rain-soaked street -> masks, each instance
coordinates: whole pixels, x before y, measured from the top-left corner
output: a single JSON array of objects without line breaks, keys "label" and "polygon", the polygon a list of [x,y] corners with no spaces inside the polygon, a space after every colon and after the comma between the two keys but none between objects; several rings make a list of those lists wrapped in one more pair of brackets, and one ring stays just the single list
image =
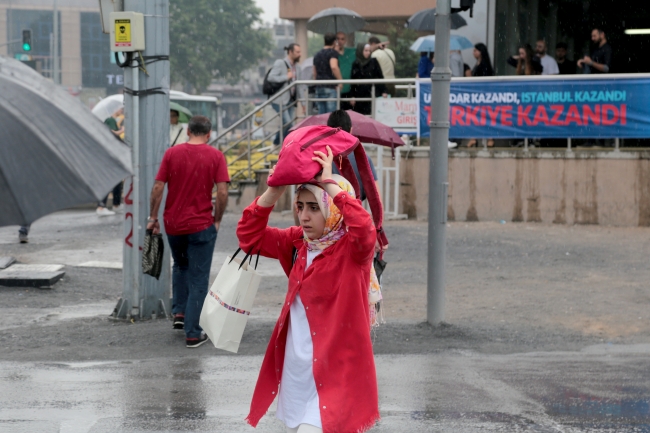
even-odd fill
[{"label": "rain-soaked street", "polygon": [[[518,432],[650,432],[648,356],[650,345],[594,345],[577,352],[536,352],[506,355],[488,355],[456,350],[427,355],[378,355],[377,362],[382,419],[375,432],[472,432],[495,431]],[[207,347],[185,358],[174,356],[145,360],[128,360],[101,362],[1,363],[2,408],[0,424],[3,432],[208,432],[238,432],[253,431],[243,423],[262,356],[211,356],[212,349]],[[273,407],[257,429],[263,432],[284,432],[283,426],[273,418]]]},{"label": "rain-soaked street", "polygon": [[[650,432],[650,325],[647,256],[650,247],[646,229],[532,224],[450,223],[447,325],[435,329],[424,323],[425,245],[426,222],[403,221],[386,224],[391,243],[385,280],[385,323],[373,333],[382,419],[373,432]],[[2,322],[0,328],[0,432],[253,432],[244,422],[264,351],[286,287],[286,280],[275,262],[263,261],[259,268],[265,276],[238,355],[232,355],[209,346],[186,350],[182,333],[172,332],[169,320],[132,323],[107,319],[121,291],[121,247],[121,217],[98,218],[92,211],[66,211],[44,218],[35,224],[27,246],[16,243],[16,228],[0,228],[0,255],[14,255],[22,263],[65,263],[66,276],[51,289],[0,288]],[[226,255],[235,249],[234,227],[239,215],[226,214],[215,250],[212,279]],[[273,406],[256,431],[284,432]],[[272,223],[286,227],[290,218],[276,214]]]}]

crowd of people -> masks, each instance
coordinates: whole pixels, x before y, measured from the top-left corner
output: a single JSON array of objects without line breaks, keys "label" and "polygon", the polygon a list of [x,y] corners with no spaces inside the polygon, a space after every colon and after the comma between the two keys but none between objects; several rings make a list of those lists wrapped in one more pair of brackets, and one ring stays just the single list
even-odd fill
[{"label": "crowd of people", "polygon": [[516,68],[516,75],[562,75],[575,74],[579,72],[586,74],[601,74],[610,72],[612,60],[612,49],[602,28],[594,28],[591,33],[591,39],[596,47],[592,52],[576,62],[567,58],[568,45],[564,42],[557,42],[555,49],[555,59],[547,54],[547,43],[543,38],[536,42],[534,52],[531,45],[526,43],[519,47],[517,54],[508,58],[507,63]]}]

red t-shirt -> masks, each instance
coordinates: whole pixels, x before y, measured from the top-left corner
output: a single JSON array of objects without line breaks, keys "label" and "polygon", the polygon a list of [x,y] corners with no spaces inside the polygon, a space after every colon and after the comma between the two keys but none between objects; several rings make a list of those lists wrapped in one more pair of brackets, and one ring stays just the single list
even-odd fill
[{"label": "red t-shirt", "polygon": [[156,180],[167,183],[168,191],[164,214],[164,224],[167,233],[171,235],[179,235],[196,233],[204,230],[214,223],[212,200],[212,193],[215,183],[230,181],[226,161],[222,152],[206,144],[196,145],[182,143],[168,149],[164,155],[157,175]]}]

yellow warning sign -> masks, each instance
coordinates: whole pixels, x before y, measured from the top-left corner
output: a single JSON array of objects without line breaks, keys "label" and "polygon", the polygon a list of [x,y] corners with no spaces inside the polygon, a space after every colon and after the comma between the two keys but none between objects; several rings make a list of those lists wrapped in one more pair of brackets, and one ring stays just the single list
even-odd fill
[{"label": "yellow warning sign", "polygon": [[131,19],[115,19],[115,46],[122,47],[131,47],[132,43],[131,32]]}]

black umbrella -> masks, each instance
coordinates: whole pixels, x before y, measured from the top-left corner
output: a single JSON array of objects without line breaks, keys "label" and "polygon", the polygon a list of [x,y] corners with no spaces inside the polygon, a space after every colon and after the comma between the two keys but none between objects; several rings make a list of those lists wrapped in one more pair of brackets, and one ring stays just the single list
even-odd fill
[{"label": "black umbrella", "polygon": [[323,10],[311,17],[307,24],[307,29],[315,33],[321,34],[342,32],[346,33],[352,33],[362,29],[366,24],[365,20],[357,13],[346,8],[335,7]]},{"label": "black umbrella", "polygon": [[37,219],[52,212],[73,206],[101,200],[116,184],[131,173],[131,158],[130,149],[113,135],[111,131],[74,97],[19,61],[0,56],[0,154],[0,226],[32,223]]},{"label": "black umbrella", "polygon": [[[412,15],[407,21],[406,27],[418,31],[422,31],[435,32],[435,20],[436,8],[431,8],[419,11]],[[456,13],[450,14],[451,20],[451,29],[457,29],[467,25],[466,19]]]}]

